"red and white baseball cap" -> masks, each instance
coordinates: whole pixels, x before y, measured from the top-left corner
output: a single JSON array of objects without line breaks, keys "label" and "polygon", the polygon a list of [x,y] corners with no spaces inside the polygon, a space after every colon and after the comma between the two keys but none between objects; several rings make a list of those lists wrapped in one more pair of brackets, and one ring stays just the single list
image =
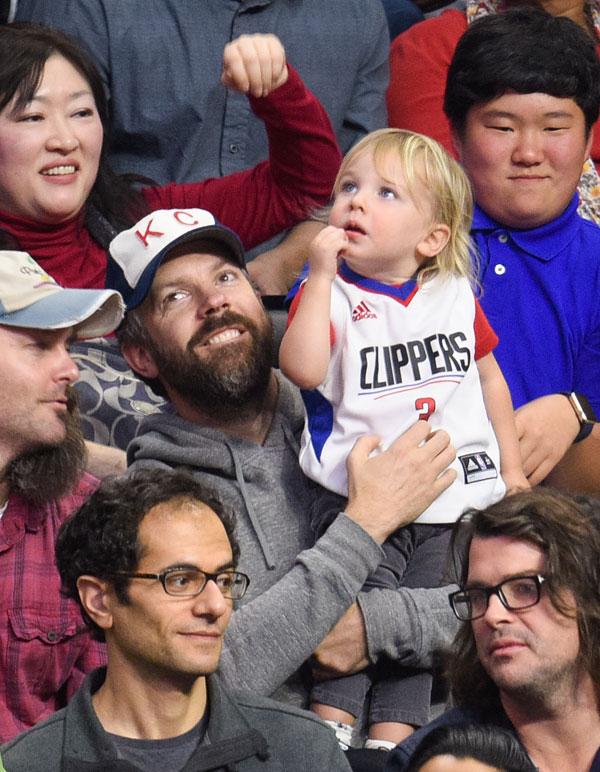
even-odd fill
[{"label": "red and white baseball cap", "polygon": [[224,245],[236,265],[245,269],[244,250],[241,241],[235,233],[218,222],[211,213],[202,208],[157,210],[147,215],[131,228],[120,233],[112,240],[109,247],[110,255],[107,276],[107,285],[120,291],[125,301],[128,310],[135,308],[144,300],[150,289],[156,272],[162,261],[173,248],[181,244],[201,239],[210,239]]}]

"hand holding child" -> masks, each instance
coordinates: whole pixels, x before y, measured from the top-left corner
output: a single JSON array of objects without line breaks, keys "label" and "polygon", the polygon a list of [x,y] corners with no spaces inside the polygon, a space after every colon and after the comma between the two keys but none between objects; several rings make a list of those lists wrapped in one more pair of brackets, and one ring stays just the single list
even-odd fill
[{"label": "hand holding child", "polygon": [[348,244],[348,237],[343,229],[329,225],[319,232],[310,245],[308,251],[308,257],[310,269],[311,278],[322,277],[333,281],[336,275],[340,254]]}]

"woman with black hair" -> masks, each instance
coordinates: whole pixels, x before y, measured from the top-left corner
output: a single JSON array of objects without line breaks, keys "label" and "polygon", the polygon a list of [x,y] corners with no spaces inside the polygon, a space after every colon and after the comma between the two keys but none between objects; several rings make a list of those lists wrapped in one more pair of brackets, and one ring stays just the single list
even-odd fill
[{"label": "woman with black hair", "polygon": [[[100,75],[88,55],[72,40],[57,30],[26,24],[9,24],[0,28],[0,247],[26,251],[64,287],[104,287],[106,276],[108,244],[113,236],[153,210],[196,207],[210,210],[224,224],[236,232],[247,249],[305,218],[310,209],[327,201],[341,158],[327,114],[287,62],[282,44],[272,35],[242,36],[225,47],[222,82],[233,90],[248,93],[254,112],[264,120],[269,138],[270,160],[231,176],[194,183],[153,186],[149,180],[116,175],[107,163],[109,111]],[[168,113],[169,94],[155,94]]]}]

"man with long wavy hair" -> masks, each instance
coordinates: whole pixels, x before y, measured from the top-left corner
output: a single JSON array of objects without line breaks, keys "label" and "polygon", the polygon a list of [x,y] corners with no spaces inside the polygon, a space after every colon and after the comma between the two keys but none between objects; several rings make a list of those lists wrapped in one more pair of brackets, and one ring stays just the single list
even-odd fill
[{"label": "man with long wavy hair", "polygon": [[465,512],[454,534],[454,554],[464,558],[460,570],[460,589],[449,596],[453,611],[463,624],[456,637],[448,670],[455,707],[394,751],[389,770],[408,770],[410,757],[419,740],[435,725],[469,721],[502,726],[515,734],[538,768],[547,772],[562,770],[584,772],[600,770],[600,713],[598,707],[600,679],[600,535],[599,523],[600,501],[585,498],[573,499],[549,490],[540,489],[506,498],[486,509]]}]

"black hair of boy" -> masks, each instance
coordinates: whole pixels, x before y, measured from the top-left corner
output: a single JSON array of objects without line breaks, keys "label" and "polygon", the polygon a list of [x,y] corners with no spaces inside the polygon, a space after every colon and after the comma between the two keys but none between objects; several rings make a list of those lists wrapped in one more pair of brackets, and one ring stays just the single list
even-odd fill
[{"label": "black hair of boy", "polygon": [[600,62],[597,55],[595,41],[576,23],[564,17],[553,16],[538,8],[522,7],[477,19],[464,34],[457,45],[448,73],[444,103],[444,109],[452,127],[460,136],[463,132],[469,111],[473,106],[490,101],[508,92],[515,92],[520,94],[541,93],[574,100],[584,114],[587,134],[598,118],[600,106]]}]

